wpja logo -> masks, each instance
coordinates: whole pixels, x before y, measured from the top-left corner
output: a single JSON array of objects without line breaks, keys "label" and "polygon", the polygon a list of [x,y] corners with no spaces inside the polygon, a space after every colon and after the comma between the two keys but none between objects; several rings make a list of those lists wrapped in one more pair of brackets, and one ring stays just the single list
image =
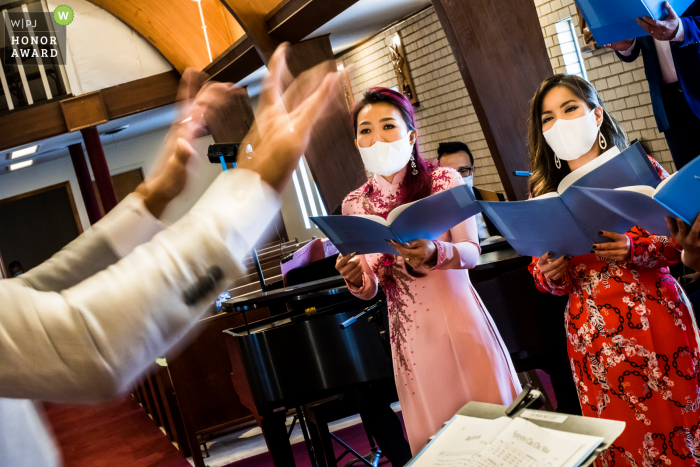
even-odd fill
[{"label": "wpja logo", "polygon": [[66,39],[65,28],[74,18],[74,13],[70,7],[63,5],[56,8],[53,14],[46,12],[6,12],[5,31],[3,43],[4,55],[4,65],[8,66],[52,64],[64,65],[61,49],[65,50]]}]

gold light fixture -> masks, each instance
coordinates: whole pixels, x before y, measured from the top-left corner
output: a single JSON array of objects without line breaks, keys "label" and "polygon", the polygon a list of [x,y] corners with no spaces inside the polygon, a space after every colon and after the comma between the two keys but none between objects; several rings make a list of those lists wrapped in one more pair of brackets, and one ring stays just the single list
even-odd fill
[{"label": "gold light fixture", "polygon": [[389,51],[391,62],[395,72],[398,84],[398,90],[409,99],[414,106],[419,106],[419,104],[412,79],[399,33],[397,33],[392,36],[388,37],[386,41]]}]

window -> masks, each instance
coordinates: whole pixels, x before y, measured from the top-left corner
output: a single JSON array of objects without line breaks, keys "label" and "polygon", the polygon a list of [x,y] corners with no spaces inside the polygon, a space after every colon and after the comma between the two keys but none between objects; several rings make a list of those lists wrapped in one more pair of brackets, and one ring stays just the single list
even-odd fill
[{"label": "window", "polygon": [[303,157],[302,157],[297,168],[292,175],[292,180],[306,229],[310,229],[312,226],[309,217],[321,215],[326,217],[327,213],[316,184],[310,177]]},{"label": "window", "polygon": [[560,21],[555,24],[560,47],[562,52],[567,74],[577,75],[587,80],[584,62],[578,43],[577,36],[575,31],[573,22],[571,16]]},{"label": "window", "polygon": [[45,0],[32,0],[14,1],[0,0],[0,21],[2,21],[4,48],[0,61],[0,114],[17,108],[45,102],[70,93],[65,67],[60,59],[62,54],[61,50],[57,51],[59,57],[35,57],[29,56],[12,58],[12,40],[15,36],[16,22],[18,18],[24,18],[31,23],[36,20],[35,27],[27,26],[22,34],[33,36],[35,32],[55,31]]}]

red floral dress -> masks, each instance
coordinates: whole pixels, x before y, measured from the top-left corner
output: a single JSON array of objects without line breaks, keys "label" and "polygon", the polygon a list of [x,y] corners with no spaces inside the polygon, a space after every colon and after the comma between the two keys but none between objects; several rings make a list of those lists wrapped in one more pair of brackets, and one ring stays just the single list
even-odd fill
[{"label": "red floral dress", "polygon": [[[601,466],[696,466],[700,460],[700,384],[698,374],[700,359],[697,330],[692,311],[683,291],[670,274],[667,266],[679,263],[681,250],[672,238],[652,235],[637,226],[626,233],[631,242],[630,260],[621,263],[591,254],[573,257],[559,285],[554,284],[542,274],[535,257],[529,267],[539,290],[557,295],[569,294],[565,323],[568,340],[568,354],[584,416],[625,421],[626,427],[623,433],[598,461]],[[652,159],[661,177],[665,179],[669,175]]]}]

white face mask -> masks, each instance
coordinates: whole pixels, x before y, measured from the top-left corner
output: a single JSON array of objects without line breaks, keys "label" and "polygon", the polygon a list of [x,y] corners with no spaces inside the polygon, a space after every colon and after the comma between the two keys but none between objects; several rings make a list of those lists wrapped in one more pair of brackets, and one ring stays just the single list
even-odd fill
[{"label": "white face mask", "polygon": [[465,183],[468,187],[473,188],[473,175],[469,175],[471,176],[463,177],[462,177]]},{"label": "white face mask", "polygon": [[589,113],[581,117],[569,120],[563,119],[558,119],[552,127],[543,133],[545,139],[556,155],[560,159],[570,161],[578,158],[590,151],[598,134],[599,128],[596,123],[596,116],[594,111],[590,111]]},{"label": "white face mask", "polygon": [[383,176],[389,176],[398,172],[406,166],[412,154],[413,145],[410,141],[411,130],[406,136],[396,141],[389,143],[377,141],[371,146],[366,148],[358,147],[364,164],[369,172]]}]

